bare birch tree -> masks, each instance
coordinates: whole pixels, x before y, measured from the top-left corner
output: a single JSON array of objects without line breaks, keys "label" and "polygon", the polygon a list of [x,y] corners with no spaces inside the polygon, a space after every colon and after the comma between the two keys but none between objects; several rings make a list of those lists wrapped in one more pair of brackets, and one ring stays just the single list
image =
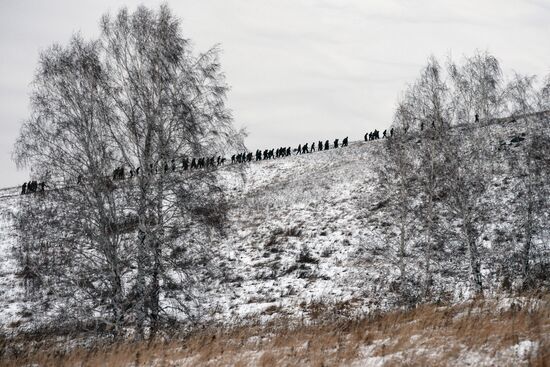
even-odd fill
[{"label": "bare birch tree", "polygon": [[227,208],[215,165],[208,165],[208,169],[182,172],[182,159],[193,157],[212,157],[242,147],[242,136],[233,129],[231,114],[225,104],[227,88],[215,48],[195,57],[189,42],[181,34],[179,21],[164,4],[156,12],[140,6],[133,14],[122,8],[114,17],[104,16],[101,23],[102,35],[98,41],[86,42],[76,36],[68,47],[55,46],[42,54],[33,89],[33,115],[23,126],[16,147],[15,159],[19,164],[30,166],[39,178],[53,182],[47,196],[60,207],[51,229],[65,232],[63,244],[74,268],[64,278],[92,309],[103,315],[106,307],[110,310],[108,320],[116,326],[133,324],[140,336],[148,326],[153,334],[160,326],[163,315],[170,317],[176,312],[189,311],[185,301],[193,296],[193,284],[209,256],[205,254],[211,230],[222,229]]},{"label": "bare birch tree", "polygon": [[468,116],[480,108],[488,116],[495,115],[501,101],[498,87],[500,72],[497,60],[487,55],[477,55],[472,58],[467,58],[464,66],[451,65],[450,70],[452,88],[445,77],[444,71],[436,59],[431,57],[415,83],[405,93],[405,101],[401,103],[396,113],[406,119],[406,126],[417,126],[421,133],[415,148],[417,192],[420,203],[417,213],[423,230],[425,270],[424,294],[428,296],[430,288],[435,245],[442,240],[442,231],[448,231],[440,225],[443,214],[448,213],[453,220],[460,222],[458,234],[467,249],[472,287],[477,295],[482,293],[481,261],[478,245],[480,235],[487,220],[486,208],[483,204],[483,196],[487,186],[488,174],[485,163],[485,157],[489,152],[490,147],[485,144],[479,131],[474,129],[449,130],[457,121],[457,116]]},{"label": "bare birch tree", "polygon": [[490,119],[499,116],[502,111],[503,105],[502,72],[497,58],[485,51],[484,52],[476,51],[473,56],[465,57],[462,64],[457,64],[450,60],[447,67],[450,78],[452,91],[452,102],[455,119],[457,123],[463,123],[474,122],[474,118],[476,114],[482,119]]},{"label": "bare birch tree", "polygon": [[379,171],[379,181],[384,197],[386,214],[394,219],[395,229],[397,233],[397,240],[395,244],[393,237],[389,238],[391,246],[396,248],[397,266],[399,270],[399,278],[398,291],[403,302],[410,302],[411,290],[407,285],[409,278],[407,270],[407,259],[410,243],[416,234],[414,230],[415,215],[414,211],[415,183],[415,170],[414,147],[411,146],[410,135],[406,133],[413,124],[412,105],[406,105],[408,101],[405,97],[394,115],[394,121],[392,126],[395,130],[394,136],[385,141],[384,147],[385,157],[385,163]]},{"label": "bare birch tree", "polygon": [[540,239],[548,219],[548,171],[547,158],[550,154],[550,137],[547,125],[550,118],[549,114],[544,112],[545,98],[545,84],[540,92],[536,89],[534,76],[523,76],[516,73],[507,86],[506,91],[507,108],[512,116],[524,115],[525,129],[524,137],[516,137],[525,141],[521,142],[523,149],[509,149],[507,158],[510,164],[510,176],[516,179],[516,185],[512,188],[515,196],[515,211],[519,214],[515,227],[521,235],[523,244],[519,253],[521,284],[522,288],[527,288],[533,285],[531,266],[533,249],[535,241]]},{"label": "bare birch tree", "polygon": [[481,268],[481,254],[479,248],[481,236],[487,222],[491,204],[485,200],[484,196],[491,178],[491,174],[485,159],[486,144],[481,133],[476,128],[454,131],[443,147],[444,164],[442,166],[444,179],[442,183],[444,191],[444,195],[441,202],[451,215],[452,219],[456,220],[458,225],[457,234],[467,250],[467,259],[472,290],[477,295],[483,295],[483,284]]},{"label": "bare birch tree", "polygon": [[440,167],[442,159],[441,147],[450,125],[451,115],[449,104],[449,89],[445,82],[442,68],[434,57],[430,57],[427,64],[422,70],[420,76],[405,94],[405,100],[403,104],[407,106],[407,115],[401,115],[400,120],[407,119],[420,130],[420,139],[416,140],[412,147],[415,167],[414,172],[407,172],[410,176],[414,175],[416,184],[415,192],[420,203],[414,213],[421,224],[417,233],[422,239],[422,243],[424,258],[424,277],[423,294],[426,298],[430,292],[432,281],[432,263],[435,258],[435,249],[440,237],[439,233],[438,222],[439,215],[436,201],[440,194],[441,171]]}]

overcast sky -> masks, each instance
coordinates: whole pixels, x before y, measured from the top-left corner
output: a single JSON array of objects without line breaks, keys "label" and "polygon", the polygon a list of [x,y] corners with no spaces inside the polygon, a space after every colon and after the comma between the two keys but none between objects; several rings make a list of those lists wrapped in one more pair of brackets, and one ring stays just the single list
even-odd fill
[{"label": "overcast sky", "polygon": [[[542,76],[550,73],[550,0],[348,0],[178,0],[168,2],[174,14],[182,20],[183,34],[194,42],[196,51],[203,51],[219,43],[223,49],[222,62],[230,86],[229,105],[234,112],[235,126],[248,129],[247,146],[251,149],[295,145],[306,142],[349,136],[351,140],[361,139],[365,131],[385,128],[390,124],[396,99],[407,84],[413,81],[431,53],[442,60],[449,54],[455,59],[471,54],[476,49],[487,50],[498,57],[504,70]],[[11,159],[11,151],[21,123],[28,114],[29,88],[40,52],[55,42],[65,44],[74,32],[79,31],[86,37],[97,37],[99,17],[106,12],[115,12],[124,5],[133,10],[139,4],[157,8],[159,1],[0,0],[0,187],[18,185],[29,178],[29,172],[18,171]]]}]

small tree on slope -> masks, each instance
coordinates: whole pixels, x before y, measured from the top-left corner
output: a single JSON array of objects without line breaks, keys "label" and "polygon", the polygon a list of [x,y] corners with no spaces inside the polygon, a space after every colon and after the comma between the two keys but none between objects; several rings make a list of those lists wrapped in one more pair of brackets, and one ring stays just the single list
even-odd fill
[{"label": "small tree on slope", "polygon": [[388,217],[393,218],[394,227],[397,233],[396,241],[392,235],[388,237],[389,244],[396,249],[397,266],[399,270],[399,278],[398,291],[402,302],[409,303],[412,299],[407,283],[410,279],[407,269],[407,255],[411,240],[415,234],[414,230],[415,226],[414,198],[416,194],[415,183],[416,178],[414,152],[405,132],[410,126],[408,116],[404,108],[398,110],[394,118],[394,128],[396,132],[395,136],[385,142],[384,149],[385,163],[378,173],[380,187],[384,197],[383,201],[387,202],[383,210]]}]

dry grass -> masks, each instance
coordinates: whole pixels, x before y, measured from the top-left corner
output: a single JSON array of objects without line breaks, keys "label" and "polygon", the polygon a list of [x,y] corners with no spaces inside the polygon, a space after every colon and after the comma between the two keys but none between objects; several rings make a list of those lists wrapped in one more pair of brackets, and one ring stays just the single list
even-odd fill
[{"label": "dry grass", "polygon": [[[133,343],[124,342],[116,345],[74,349],[63,354],[58,347],[44,347],[34,351],[27,351],[24,356],[5,358],[0,361],[0,366],[18,366],[35,364],[41,366],[86,366],[90,367],[111,366],[302,366],[361,365],[377,363],[386,366],[432,366],[463,365],[465,360],[475,355],[479,356],[473,365],[509,365],[550,366],[550,295],[518,300],[513,306],[501,308],[496,300],[480,300],[452,307],[440,307],[433,305],[424,305],[409,311],[399,311],[372,316],[353,321],[333,318],[334,312],[329,312],[330,319],[318,318],[315,324],[306,325],[292,320],[281,320],[267,325],[201,330],[185,337],[164,341]],[[533,351],[520,354],[514,348],[521,342],[527,340],[538,343],[538,348]]]}]

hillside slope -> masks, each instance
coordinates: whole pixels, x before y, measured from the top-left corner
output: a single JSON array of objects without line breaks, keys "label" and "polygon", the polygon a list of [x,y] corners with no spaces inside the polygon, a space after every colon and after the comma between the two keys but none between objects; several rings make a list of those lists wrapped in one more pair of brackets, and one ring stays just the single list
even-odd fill
[{"label": "hillside slope", "polygon": [[[230,194],[231,207],[226,236],[205,239],[211,248],[209,271],[194,274],[201,286],[190,291],[189,309],[195,320],[212,320],[227,323],[259,319],[264,321],[282,316],[307,319],[312,317],[318,304],[340,305],[339,311],[350,316],[376,310],[388,310],[399,304],[394,284],[399,275],[396,260],[394,218],[387,217],[378,184],[377,171],[385,162],[383,140],[368,142],[351,142],[349,147],[248,164],[242,178],[236,167],[228,166],[223,171]],[[4,330],[17,330],[34,327],[55,317],[57,307],[63,304],[63,300],[48,298],[47,294],[26,295],[12,255],[16,240],[9,216],[19,200],[32,200],[32,197],[17,197],[17,189],[11,189],[0,202],[0,252],[2,267],[0,275],[0,324]],[[482,271],[487,294],[500,291],[505,274],[501,273],[499,257],[513,255],[494,250],[496,245],[510,250],[519,245],[512,237],[514,217],[514,178],[510,178],[508,163],[501,158],[493,163],[496,167],[491,190],[487,194],[486,201],[499,204],[482,238]],[[470,298],[466,255],[458,243],[449,240],[442,249],[434,270],[434,301],[455,303]],[[488,144],[521,153],[522,143],[510,143],[513,138],[527,132],[526,121],[519,120],[513,123],[505,122],[482,127]],[[418,244],[420,239],[412,240],[407,250],[407,270],[420,278],[424,257]],[[550,251],[548,243],[536,243],[533,250],[543,259]]]}]

